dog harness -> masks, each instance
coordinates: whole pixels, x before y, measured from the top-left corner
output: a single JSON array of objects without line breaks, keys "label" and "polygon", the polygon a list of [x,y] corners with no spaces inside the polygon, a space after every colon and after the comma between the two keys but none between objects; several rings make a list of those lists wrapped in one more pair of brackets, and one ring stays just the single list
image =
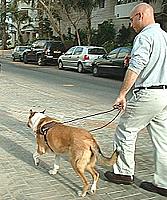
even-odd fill
[{"label": "dog harness", "polygon": [[49,122],[40,127],[41,128],[37,130],[37,134],[43,135],[44,136],[44,140],[46,144],[50,149],[53,153],[54,152],[48,143],[47,136],[48,130],[53,127],[57,124],[58,124],[58,122],[52,121],[50,122]]}]

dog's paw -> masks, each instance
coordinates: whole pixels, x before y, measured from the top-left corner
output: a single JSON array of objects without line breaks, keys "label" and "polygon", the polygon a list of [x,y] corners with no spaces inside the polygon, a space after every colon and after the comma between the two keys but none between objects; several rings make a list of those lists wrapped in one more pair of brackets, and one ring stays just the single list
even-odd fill
[{"label": "dog's paw", "polygon": [[96,185],[96,183],[94,183],[91,187],[91,193],[94,194],[96,193],[96,188],[97,190]]},{"label": "dog's paw", "polygon": [[53,170],[49,170],[49,174],[52,175],[53,175],[57,174],[58,170],[52,169]]},{"label": "dog's paw", "polygon": [[77,193],[79,197],[85,197],[87,193],[87,192],[78,191]]},{"label": "dog's paw", "polygon": [[34,163],[37,167],[39,165],[40,161],[41,160],[37,159],[35,161],[34,159]]}]

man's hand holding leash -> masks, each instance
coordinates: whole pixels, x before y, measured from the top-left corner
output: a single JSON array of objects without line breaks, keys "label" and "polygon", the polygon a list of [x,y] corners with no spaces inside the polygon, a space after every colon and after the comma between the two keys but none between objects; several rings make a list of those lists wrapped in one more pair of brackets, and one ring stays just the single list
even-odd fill
[{"label": "man's hand holding leash", "polygon": [[126,96],[127,94],[134,84],[134,83],[136,80],[138,76],[138,74],[137,74],[131,70],[127,70],[124,81],[120,90],[119,96],[117,98],[113,105],[114,108],[118,108],[120,110],[125,110],[126,106]]},{"label": "man's hand holding leash", "polygon": [[120,110],[125,110],[126,106],[126,100],[125,96],[119,96],[116,100],[113,105],[113,108],[116,108]]}]

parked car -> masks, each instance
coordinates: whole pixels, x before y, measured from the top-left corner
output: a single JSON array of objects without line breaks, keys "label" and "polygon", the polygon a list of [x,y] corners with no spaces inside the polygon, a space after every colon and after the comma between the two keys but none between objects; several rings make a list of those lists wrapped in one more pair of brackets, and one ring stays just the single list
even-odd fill
[{"label": "parked car", "polygon": [[39,66],[47,64],[52,64],[57,62],[58,58],[64,51],[64,46],[61,41],[45,40],[37,40],[32,44],[31,49],[24,51],[23,55],[23,59],[24,63],[33,62],[37,63]]},{"label": "parked car", "polygon": [[20,60],[18,61],[23,61],[23,54],[26,49],[30,49],[30,47],[28,46],[16,46],[13,51],[12,53],[12,57],[13,61]]},{"label": "parked car", "polygon": [[123,79],[129,62],[129,59],[132,47],[120,47],[113,50],[108,54],[103,56],[102,58],[98,59],[95,60],[92,66],[92,71],[94,76],[110,75],[119,77],[119,78]]},{"label": "parked car", "polygon": [[58,62],[58,67],[59,69],[68,68],[76,69],[77,71],[81,73],[86,71],[90,71],[92,69],[92,65],[93,61],[99,57],[102,57],[105,53],[106,55],[106,51],[103,47],[91,46],[75,46],[73,47],[72,47],[64,54],[59,57]]}]

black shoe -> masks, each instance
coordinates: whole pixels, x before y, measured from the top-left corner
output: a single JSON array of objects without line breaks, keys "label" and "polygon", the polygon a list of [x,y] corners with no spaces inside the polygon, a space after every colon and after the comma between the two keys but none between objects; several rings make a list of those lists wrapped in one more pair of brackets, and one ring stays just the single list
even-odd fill
[{"label": "black shoe", "polygon": [[158,187],[149,182],[145,182],[147,181],[143,182],[140,184],[140,188],[141,188],[150,192],[158,193],[159,194],[163,196],[167,197],[167,189]]},{"label": "black shoe", "polygon": [[128,185],[133,184],[133,179],[130,177],[132,176],[124,175],[115,174],[109,171],[108,171],[104,173],[105,176],[109,182],[112,182],[118,184],[123,184]]}]

